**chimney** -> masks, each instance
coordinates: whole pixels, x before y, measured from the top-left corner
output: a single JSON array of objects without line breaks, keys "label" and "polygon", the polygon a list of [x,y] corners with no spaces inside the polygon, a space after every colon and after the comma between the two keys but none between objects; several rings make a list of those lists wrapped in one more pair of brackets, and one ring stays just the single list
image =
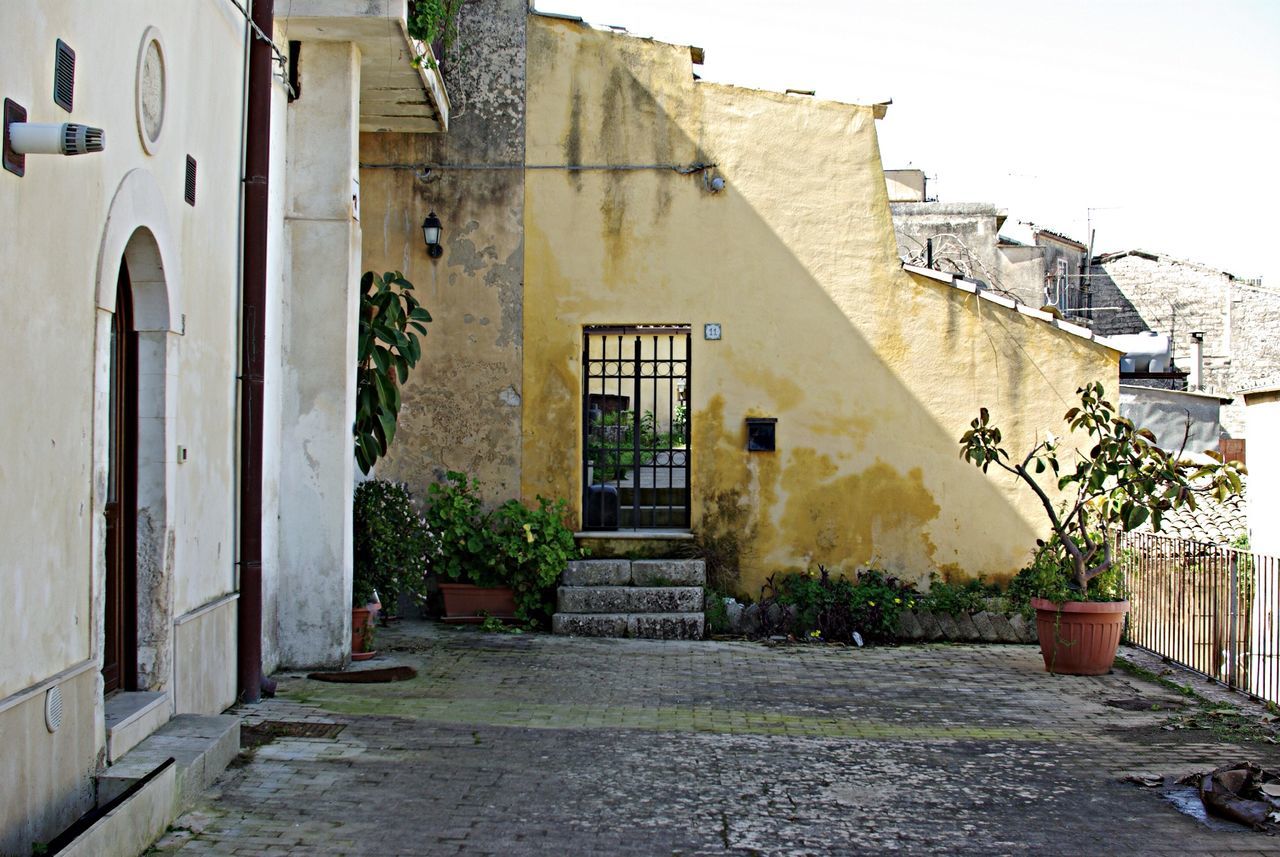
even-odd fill
[{"label": "chimney", "polygon": [[1202,391],[1204,386],[1203,381],[1203,348],[1204,332],[1197,331],[1190,334],[1192,342],[1192,362],[1188,384],[1189,389],[1195,391]]}]

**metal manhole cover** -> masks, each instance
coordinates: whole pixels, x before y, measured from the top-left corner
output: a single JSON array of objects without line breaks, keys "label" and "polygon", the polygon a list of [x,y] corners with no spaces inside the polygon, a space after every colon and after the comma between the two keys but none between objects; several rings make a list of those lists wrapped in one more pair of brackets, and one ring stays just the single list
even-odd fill
[{"label": "metal manhole cover", "polygon": [[333,739],[345,728],[344,724],[316,722],[263,721],[255,724],[241,726],[241,747],[259,746],[279,738],[323,739]]}]

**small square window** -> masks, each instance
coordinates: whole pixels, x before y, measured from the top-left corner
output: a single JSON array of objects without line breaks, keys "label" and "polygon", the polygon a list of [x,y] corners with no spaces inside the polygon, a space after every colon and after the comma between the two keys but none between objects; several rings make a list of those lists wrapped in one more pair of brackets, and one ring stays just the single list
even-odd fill
[{"label": "small square window", "polygon": [[749,418],[745,419],[747,424],[747,450],[753,452],[776,450],[776,418]]}]

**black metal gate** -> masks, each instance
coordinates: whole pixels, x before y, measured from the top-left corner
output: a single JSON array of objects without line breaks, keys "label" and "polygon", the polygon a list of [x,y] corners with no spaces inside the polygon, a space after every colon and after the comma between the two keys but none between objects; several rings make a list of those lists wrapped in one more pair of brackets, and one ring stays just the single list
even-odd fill
[{"label": "black metal gate", "polygon": [[689,326],[639,326],[587,327],[584,331],[584,420],[583,469],[585,528],[599,530],[686,529],[690,526],[689,475],[690,457],[689,384],[691,355]]}]

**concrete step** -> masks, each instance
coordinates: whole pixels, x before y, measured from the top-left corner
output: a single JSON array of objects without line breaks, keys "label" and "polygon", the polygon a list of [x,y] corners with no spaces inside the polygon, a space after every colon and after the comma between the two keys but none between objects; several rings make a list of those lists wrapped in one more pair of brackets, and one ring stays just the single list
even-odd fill
[{"label": "concrete step", "polygon": [[676,612],[672,613],[623,613],[601,614],[557,613],[553,617],[553,633],[560,635],[677,640],[697,640],[703,637],[705,622],[703,612]]},{"label": "concrete step", "polygon": [[176,783],[179,811],[190,806],[196,797],[211,784],[237,754],[240,748],[240,721],[238,717],[227,715],[186,715],[175,716],[98,776],[98,803],[103,805],[172,756],[176,762]]},{"label": "concrete step", "polygon": [[170,717],[169,697],[163,692],[118,692],[106,699],[104,712],[107,760],[110,765],[120,759],[138,744],[166,723]]},{"label": "concrete step", "polygon": [[558,610],[563,613],[673,613],[702,611],[703,605],[703,587],[569,586],[559,588],[557,594]]},{"label": "concrete step", "polygon": [[561,581],[564,586],[704,586],[706,582],[705,561],[697,559],[660,559],[652,560],[599,559],[572,561],[568,563]]}]

